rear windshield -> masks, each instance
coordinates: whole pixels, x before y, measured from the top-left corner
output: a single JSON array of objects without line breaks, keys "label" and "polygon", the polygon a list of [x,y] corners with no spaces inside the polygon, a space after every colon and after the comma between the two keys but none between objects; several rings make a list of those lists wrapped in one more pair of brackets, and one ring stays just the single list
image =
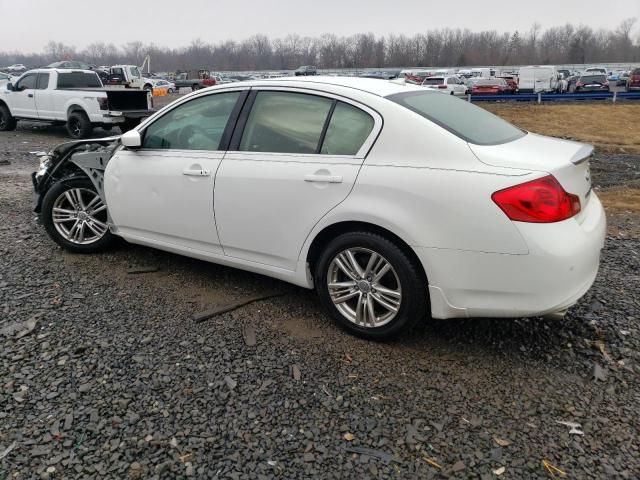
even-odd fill
[{"label": "rear windshield", "polygon": [[605,83],[607,80],[605,75],[591,75],[587,76],[582,76],[580,80],[584,83]]},{"label": "rear windshield", "polygon": [[442,78],[427,78],[423,81],[423,85],[439,85],[444,83],[444,79]]},{"label": "rear windshield", "polygon": [[59,73],[57,87],[61,89],[68,88],[98,88],[102,87],[101,81],[96,73],[82,72],[71,72],[67,73]]},{"label": "rear windshield", "polygon": [[442,95],[438,93],[425,91],[426,92],[407,92],[390,95],[386,98],[422,116],[444,128],[467,142],[479,145],[492,145],[506,143],[523,137],[526,133],[502,119],[475,105],[448,95]]},{"label": "rear windshield", "polygon": [[634,69],[631,73],[631,75],[640,75],[640,69]]}]

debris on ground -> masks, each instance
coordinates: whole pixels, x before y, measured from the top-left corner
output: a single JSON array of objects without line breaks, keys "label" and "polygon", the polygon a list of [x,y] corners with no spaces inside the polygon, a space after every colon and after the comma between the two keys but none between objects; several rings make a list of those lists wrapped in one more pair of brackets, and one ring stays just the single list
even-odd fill
[{"label": "debris on ground", "polygon": [[209,319],[238,309],[244,306],[260,301],[282,296],[285,294],[283,293],[276,293],[274,294],[262,295],[243,300],[235,303],[231,303],[218,306],[206,311],[201,312],[193,315],[194,322],[201,322]]},{"label": "debris on ground", "polygon": [[247,346],[255,346],[257,342],[256,335],[256,328],[251,325],[245,325],[243,329],[243,335],[244,341]]},{"label": "debris on ground", "polygon": [[127,270],[127,274],[131,275],[142,274],[158,272],[160,269],[156,266],[140,266],[138,267],[132,267]]},{"label": "debris on ground", "polygon": [[550,474],[551,477],[555,479],[557,478],[566,476],[566,472],[553,465],[549,462],[546,460],[542,460],[543,467],[544,467],[546,471]]},{"label": "debris on ground", "polygon": [[584,433],[581,429],[581,424],[573,422],[563,421],[556,421],[556,423],[566,426],[570,428],[569,433],[569,434],[582,436]]},{"label": "debris on ground", "polygon": [[505,471],[507,469],[503,466],[491,471],[497,476],[498,476],[502,475]]},{"label": "debris on ground", "polygon": [[592,376],[595,381],[600,381],[605,382],[606,380],[607,374],[607,370],[597,363],[594,363]]},{"label": "debris on ground", "polygon": [[351,433],[348,432],[344,434],[343,437],[346,441],[353,441],[355,438],[355,436]]},{"label": "debris on ground", "polygon": [[349,453],[356,453],[358,454],[376,458],[380,460],[385,464],[392,462],[400,463],[399,460],[392,455],[388,453],[383,451],[365,447],[349,446],[344,450]]},{"label": "debris on ground", "polygon": [[494,442],[498,445],[502,447],[506,447],[510,445],[511,445],[511,441],[494,437]]},{"label": "debris on ground", "polygon": [[299,381],[301,378],[301,372],[300,368],[297,364],[293,364],[292,366],[291,364],[290,371],[291,375],[294,380]]}]

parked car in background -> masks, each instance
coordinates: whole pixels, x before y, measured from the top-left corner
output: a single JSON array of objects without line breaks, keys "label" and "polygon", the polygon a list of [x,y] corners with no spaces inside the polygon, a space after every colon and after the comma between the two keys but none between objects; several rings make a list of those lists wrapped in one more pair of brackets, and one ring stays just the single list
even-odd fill
[{"label": "parked car in background", "polygon": [[145,81],[139,68],[135,65],[115,65],[110,68],[109,72],[108,85],[116,85],[134,89],[140,89],[144,88],[149,91],[153,88],[149,81],[145,82]]},{"label": "parked car in background", "polygon": [[610,89],[606,74],[590,74],[586,73],[580,76],[573,87],[573,92],[577,93],[596,92],[609,92]]},{"label": "parked car in background", "polygon": [[635,68],[637,69],[632,70],[627,81],[626,86],[626,91],[628,92],[633,91],[640,90],[640,68]]},{"label": "parked car in background", "polygon": [[308,76],[317,75],[317,70],[315,66],[300,66],[294,71],[294,75],[297,76]]},{"label": "parked car in background", "polygon": [[510,93],[510,88],[505,79],[498,78],[492,79],[480,79],[475,83],[471,89],[471,95],[499,95],[506,94]]},{"label": "parked car in background", "polygon": [[467,92],[467,87],[457,76],[434,76],[425,78],[421,84],[421,86],[443,93],[458,96],[464,96]]},{"label": "parked car in background", "polygon": [[167,89],[167,93],[171,94],[176,92],[177,91],[175,83],[162,79],[155,79],[154,88],[165,88]]},{"label": "parked car in background", "polygon": [[599,67],[590,67],[584,70],[584,74],[601,74],[606,76],[608,74],[605,68]]},{"label": "parked car in background", "polygon": [[373,78],[378,79],[389,80],[398,78],[400,71],[398,70],[393,71],[389,71],[383,70],[385,71],[370,71],[360,74],[359,77],[364,78]]},{"label": "parked car in background", "polygon": [[497,77],[495,78],[497,78],[505,80],[508,86],[508,92],[506,93],[514,94],[518,91],[518,86],[517,77],[510,75],[502,75]]},{"label": "parked car in background", "polygon": [[567,69],[557,69],[557,73],[561,75],[562,75],[563,78],[568,80],[572,75],[571,71]]},{"label": "parked car in background", "polygon": [[560,91],[560,86],[558,82],[561,75],[558,72],[554,66],[529,66],[521,67],[519,71],[518,89],[519,93],[550,93]]},{"label": "parked car in background", "polygon": [[205,69],[201,69],[199,70],[194,70],[177,72],[173,80],[177,89],[184,88],[189,88],[193,91],[204,88],[216,85],[216,80],[210,71]]},{"label": "parked car in background", "polygon": [[6,68],[6,71],[9,73],[16,74],[20,74],[26,71],[27,69],[26,65],[20,64],[13,64]]},{"label": "parked car in background", "polygon": [[619,73],[618,80],[615,82],[616,86],[626,86],[630,76],[630,72],[628,71],[620,71]]},{"label": "parked car in background", "polygon": [[18,121],[24,120],[45,122],[62,125],[66,125],[69,136],[75,139],[87,138],[91,134],[94,127],[101,127],[108,130],[115,126],[119,126],[123,132],[137,125],[142,117],[148,116],[153,113],[151,99],[148,93],[140,90],[122,89],[105,90],[96,72],[89,70],[77,70],[45,68],[28,71],[14,83],[8,83],[0,92],[0,131],[14,130]]},{"label": "parked car in background", "polygon": [[97,139],[59,146],[43,159],[33,178],[41,221],[50,237],[68,251],[88,253],[106,249],[117,235],[128,241],[267,275],[307,288],[315,288],[322,303],[340,326],[352,333],[370,339],[387,339],[429,316],[434,318],[515,317],[562,314],[588,291],[596,276],[606,231],[605,213],[588,176],[592,146],[528,133],[470,103],[415,86],[362,78],[335,78],[266,80],[214,87],[182,97],[118,139]]}]

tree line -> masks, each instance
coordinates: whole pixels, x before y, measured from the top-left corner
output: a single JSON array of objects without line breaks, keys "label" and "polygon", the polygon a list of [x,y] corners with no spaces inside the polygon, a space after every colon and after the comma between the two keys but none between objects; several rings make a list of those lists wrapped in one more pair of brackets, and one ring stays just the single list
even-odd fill
[{"label": "tree line", "polygon": [[41,53],[0,52],[0,65],[22,63],[30,67],[42,66],[58,60],[69,59],[81,60],[98,65],[131,64],[141,65],[145,56],[150,55],[153,71],[169,71],[206,68],[222,71],[263,70],[290,70],[302,65],[313,65],[325,69],[383,68],[409,66],[464,66],[487,65],[568,64],[640,62],[640,35],[634,34],[636,18],[628,18],[613,29],[594,29],[588,26],[567,24],[543,29],[535,22],[528,31],[498,32],[494,30],[475,32],[468,29],[437,29],[412,35],[396,34],[381,36],[369,32],[346,36],[329,34],[313,37],[290,34],[283,38],[271,39],[259,33],[244,40],[213,43],[198,38],[185,47],[171,48],[135,40],[119,47],[111,43],[95,42],[82,49],[54,41],[49,42]]}]

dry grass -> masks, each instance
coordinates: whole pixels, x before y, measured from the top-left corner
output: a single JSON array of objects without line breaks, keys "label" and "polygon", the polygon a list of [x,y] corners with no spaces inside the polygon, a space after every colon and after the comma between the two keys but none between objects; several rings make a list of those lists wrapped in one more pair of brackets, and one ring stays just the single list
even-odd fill
[{"label": "dry grass", "polygon": [[564,104],[495,103],[494,103],[480,103],[479,105],[528,131],[541,134],[582,141],[594,144],[599,152],[614,153],[640,154],[640,104],[606,103]]},{"label": "dry grass", "polygon": [[636,213],[640,213],[640,189],[624,187],[615,187],[599,191],[597,194],[600,199],[607,210],[622,212]]}]

